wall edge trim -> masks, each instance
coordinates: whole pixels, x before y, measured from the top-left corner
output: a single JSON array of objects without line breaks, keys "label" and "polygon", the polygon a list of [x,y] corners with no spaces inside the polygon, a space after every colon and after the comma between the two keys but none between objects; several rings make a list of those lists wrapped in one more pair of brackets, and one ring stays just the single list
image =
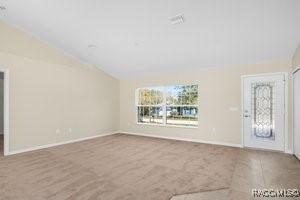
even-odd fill
[{"label": "wall edge trim", "polygon": [[242,145],[240,144],[229,143],[223,142],[211,141],[195,139],[189,139],[185,138],[175,137],[159,136],[151,134],[137,133],[124,131],[120,131],[120,133],[131,135],[143,136],[147,137],[151,137],[164,139],[168,139],[181,141],[194,142],[198,143],[209,144],[225,146],[233,147],[242,148]]},{"label": "wall edge trim", "polygon": [[76,139],[72,139],[72,140],[65,141],[49,144],[44,145],[40,145],[33,147],[26,148],[18,150],[10,151],[8,152],[7,156],[23,153],[32,151],[44,149],[48,148],[62,145],[67,144],[69,144],[82,141],[93,139],[100,137],[108,136],[109,135],[113,135],[119,133],[119,131],[110,131],[112,132],[108,132],[92,136],[85,137]]}]

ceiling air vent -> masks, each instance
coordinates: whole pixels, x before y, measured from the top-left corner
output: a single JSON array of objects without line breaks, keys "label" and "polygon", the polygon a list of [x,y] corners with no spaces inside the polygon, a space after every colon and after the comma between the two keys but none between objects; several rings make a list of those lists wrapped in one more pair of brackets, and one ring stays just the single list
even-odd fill
[{"label": "ceiling air vent", "polygon": [[173,16],[169,18],[171,23],[171,24],[175,25],[176,24],[180,24],[184,22],[184,19],[183,14],[179,14],[174,16]]}]

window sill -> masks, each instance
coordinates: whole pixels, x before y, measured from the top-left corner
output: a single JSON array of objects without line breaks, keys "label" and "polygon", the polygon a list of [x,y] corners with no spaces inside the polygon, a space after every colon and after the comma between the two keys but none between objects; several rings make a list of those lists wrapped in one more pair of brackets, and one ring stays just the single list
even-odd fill
[{"label": "window sill", "polygon": [[194,129],[198,129],[198,126],[191,126],[175,125],[171,125],[165,124],[167,125],[162,124],[158,124],[142,123],[138,122],[137,125],[141,125],[154,126],[165,127],[170,128],[168,127],[173,128],[181,128]]}]

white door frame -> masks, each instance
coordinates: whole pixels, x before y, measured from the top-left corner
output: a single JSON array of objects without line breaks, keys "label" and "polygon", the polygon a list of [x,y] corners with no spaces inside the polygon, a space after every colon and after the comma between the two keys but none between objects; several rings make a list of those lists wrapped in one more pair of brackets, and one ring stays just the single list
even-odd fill
[{"label": "white door frame", "polygon": [[10,126],[9,119],[9,81],[9,69],[0,69],[0,72],[3,72],[4,74],[4,133],[3,131],[4,137],[4,156],[10,155],[9,154],[9,142],[10,144],[9,135],[9,124]]},{"label": "white door frame", "polygon": [[289,92],[288,85],[289,80],[288,77],[288,73],[286,72],[277,72],[275,73],[267,73],[248,75],[242,75],[241,78],[241,116],[241,125],[242,123],[241,130],[241,144],[243,149],[244,147],[244,121],[243,117],[244,111],[244,79],[250,77],[266,76],[275,75],[282,75],[284,76],[285,84],[285,92],[284,90],[285,96],[285,100],[284,105],[285,115],[284,120],[285,118],[284,129],[284,152],[287,153],[292,153],[292,150],[289,150],[288,147],[288,115],[289,117],[288,108],[288,90]]},{"label": "white door frame", "polygon": [[295,122],[294,115],[295,115],[294,110],[295,101],[293,100],[295,99],[294,94],[294,74],[298,71],[300,70],[300,66],[296,67],[294,67],[294,71],[293,69],[291,77],[292,78],[291,85],[292,97],[291,95],[292,101],[292,145],[291,149],[292,147],[291,153],[294,154],[300,161],[300,157],[294,153],[297,153],[294,151],[295,147],[295,142],[294,138],[295,132],[294,133],[295,129],[294,131]]}]

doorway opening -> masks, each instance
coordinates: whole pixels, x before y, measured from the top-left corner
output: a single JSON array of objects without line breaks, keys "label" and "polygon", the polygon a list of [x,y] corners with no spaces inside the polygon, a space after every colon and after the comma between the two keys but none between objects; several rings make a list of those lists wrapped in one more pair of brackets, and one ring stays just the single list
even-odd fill
[{"label": "doorway opening", "polygon": [[4,72],[0,72],[0,155],[3,156],[4,154]]},{"label": "doorway opening", "polygon": [[10,154],[9,151],[9,70],[7,69],[0,69],[0,157],[4,155],[5,156]]}]

